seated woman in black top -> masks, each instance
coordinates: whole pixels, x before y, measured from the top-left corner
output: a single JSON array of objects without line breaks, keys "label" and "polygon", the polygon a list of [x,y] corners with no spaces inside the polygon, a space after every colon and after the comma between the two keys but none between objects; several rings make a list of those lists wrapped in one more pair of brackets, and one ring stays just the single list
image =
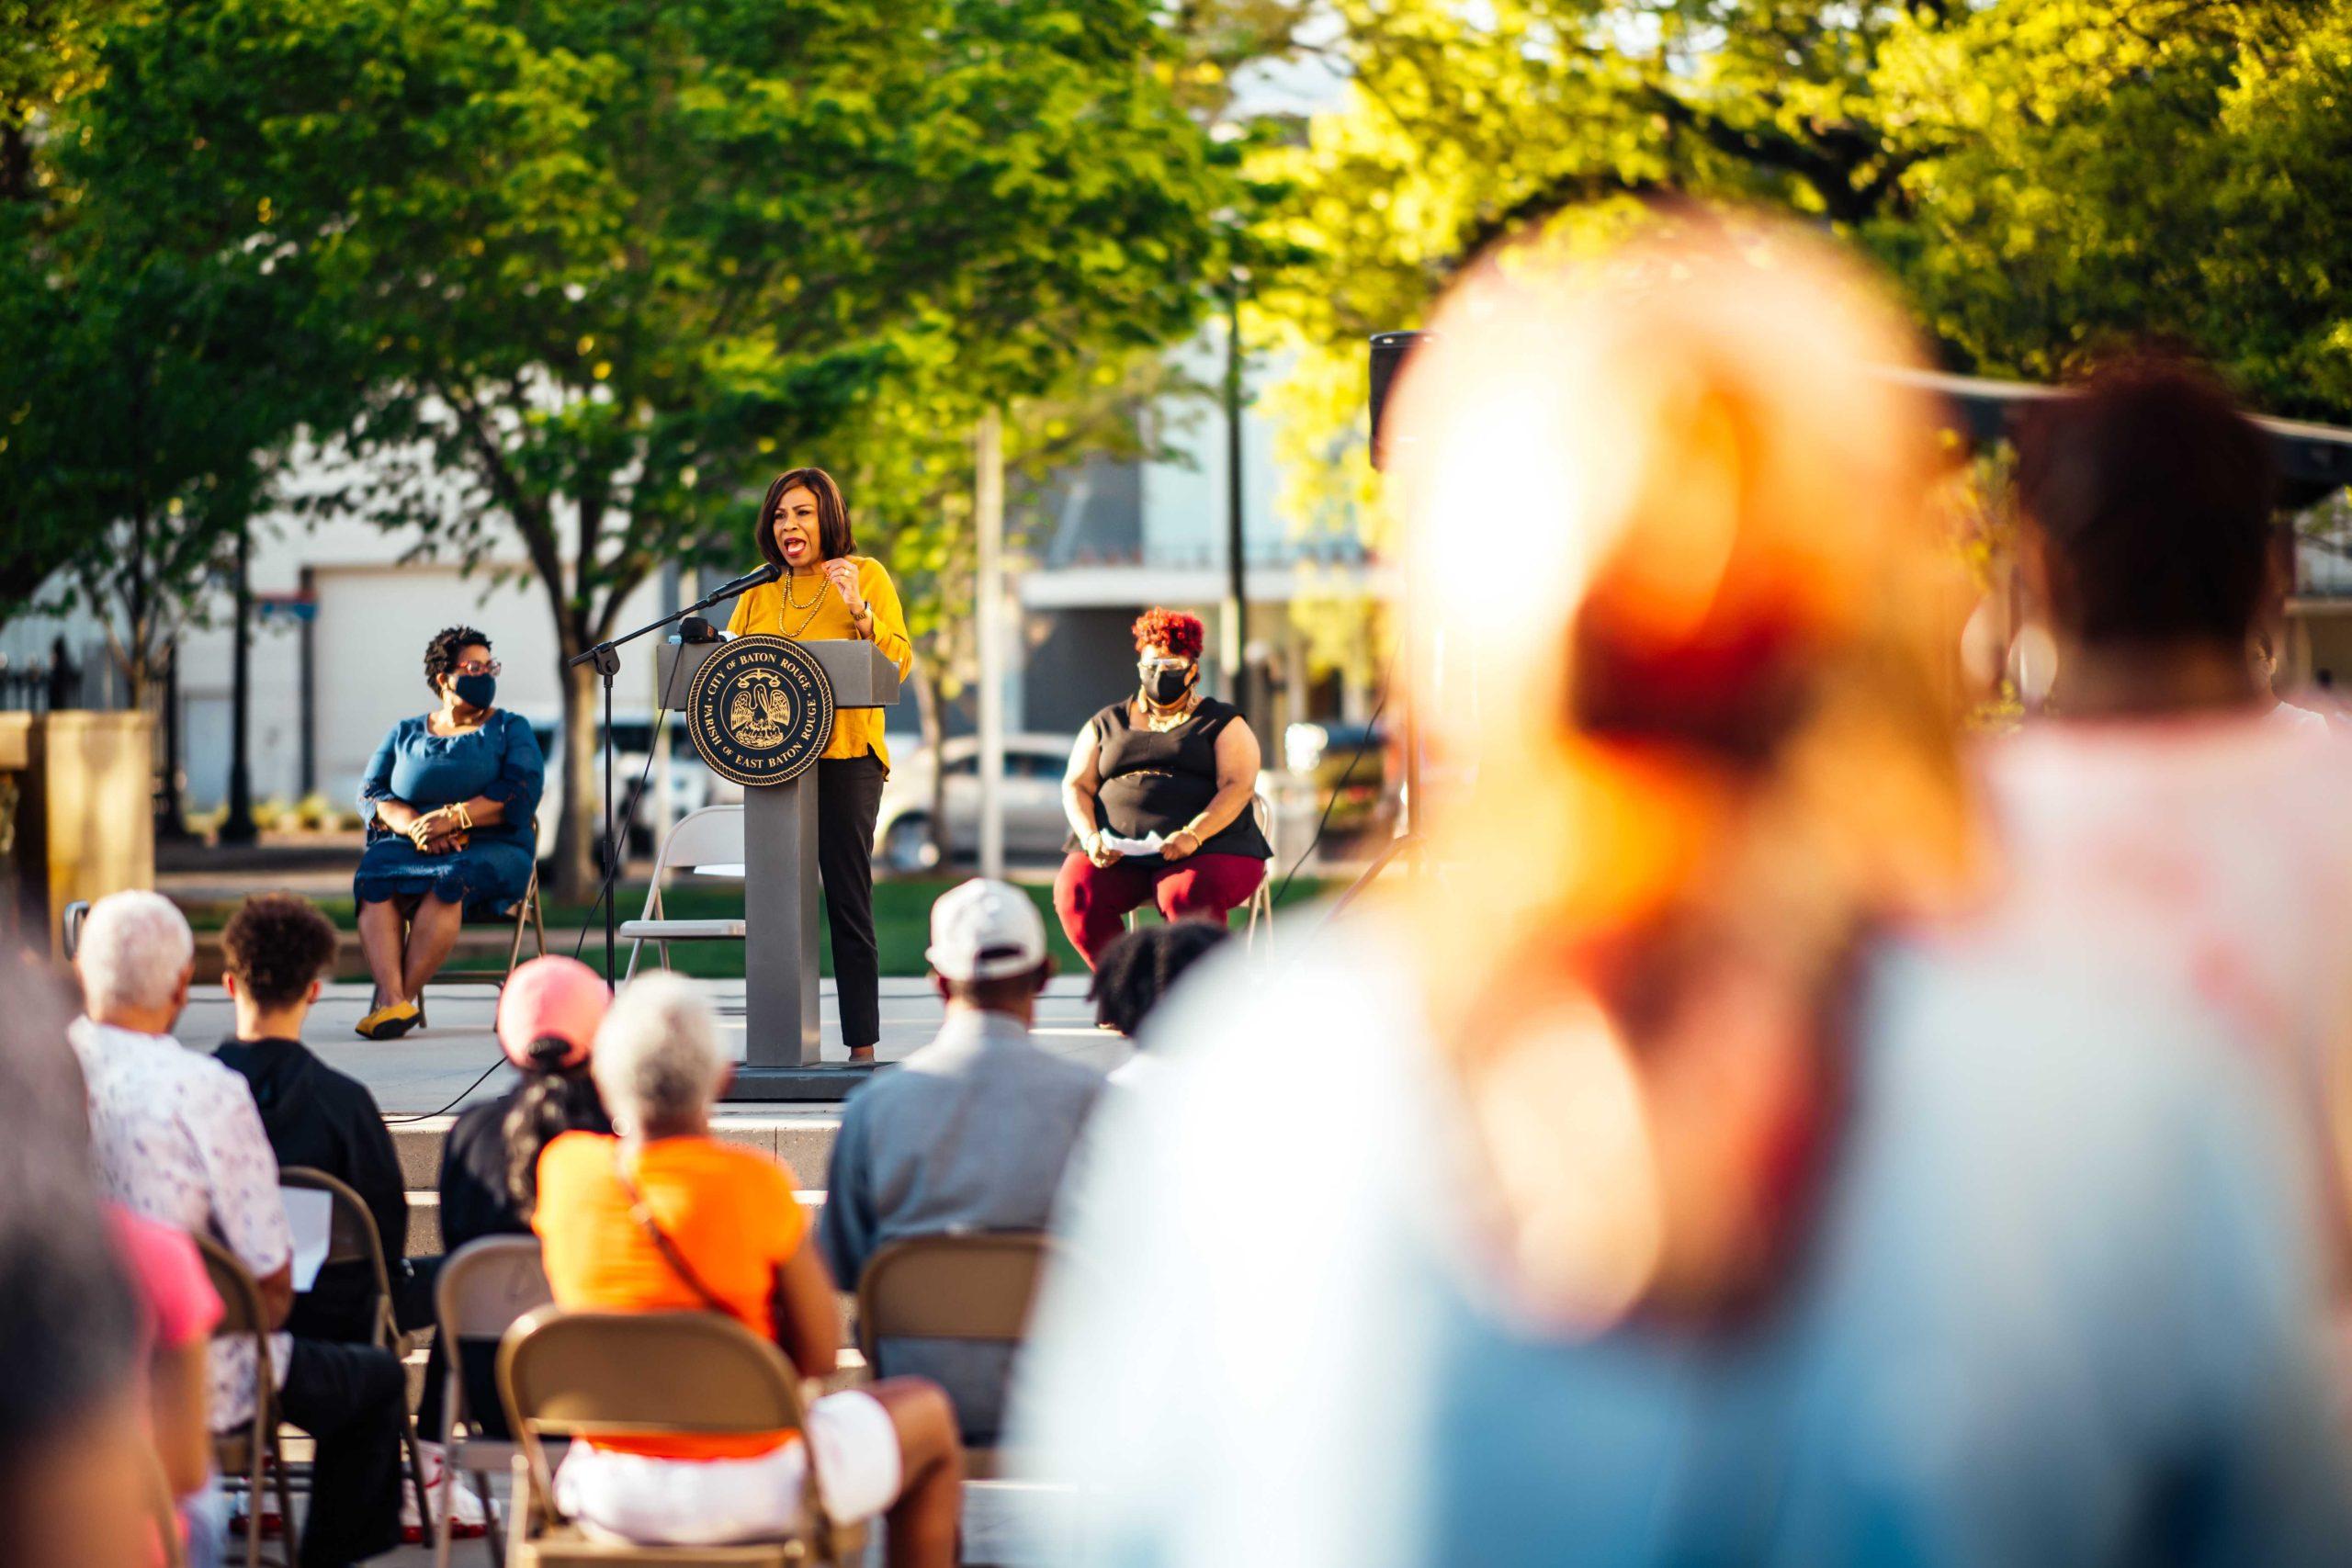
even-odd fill
[{"label": "seated woman in black top", "polygon": [[[610,991],[595,972],[575,959],[549,954],[517,966],[501,992],[495,1027],[503,1050],[524,1077],[508,1093],[461,1112],[445,1143],[438,1183],[443,1244],[448,1254],[485,1235],[531,1235],[537,1156],[546,1145],[565,1131],[613,1132],[587,1069],[594,1038],[610,1001]],[[492,1436],[504,1436],[505,1423],[494,1380],[495,1340],[461,1347],[470,1411]],[[445,1348],[435,1337],[417,1416],[420,1434],[436,1439],[442,1426]]]},{"label": "seated woman in black top", "polygon": [[[1170,920],[1192,917],[1224,922],[1229,911],[1246,901],[1264,878],[1271,852],[1253,811],[1261,756],[1259,743],[1237,708],[1197,691],[1205,629],[1198,616],[1155,607],[1135,623],[1141,690],[1098,713],[1076,739],[1064,784],[1064,806],[1074,832],[1055,888],[1055,904],[1066,934],[1091,968],[1122,931],[1125,916],[1149,901]],[[1156,853],[1131,847],[1157,838]]]}]

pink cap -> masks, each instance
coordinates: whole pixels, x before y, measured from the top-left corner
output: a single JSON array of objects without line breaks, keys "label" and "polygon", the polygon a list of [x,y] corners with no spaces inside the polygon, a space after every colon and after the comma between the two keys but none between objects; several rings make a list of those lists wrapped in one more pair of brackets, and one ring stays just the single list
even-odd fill
[{"label": "pink cap", "polygon": [[[574,1067],[589,1059],[594,1035],[609,1006],[612,994],[603,979],[586,964],[570,957],[548,954],[525,963],[513,971],[500,995],[495,1029],[505,1056],[520,1069],[546,1071]],[[568,1047],[560,1056],[532,1052],[534,1042],[548,1037],[559,1039]]]}]

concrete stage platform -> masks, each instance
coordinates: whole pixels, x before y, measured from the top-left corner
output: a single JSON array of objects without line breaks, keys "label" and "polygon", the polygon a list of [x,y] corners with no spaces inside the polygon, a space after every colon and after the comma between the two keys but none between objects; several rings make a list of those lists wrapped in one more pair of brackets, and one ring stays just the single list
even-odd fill
[{"label": "concrete stage platform", "polygon": [[[492,1032],[497,993],[485,984],[427,988],[425,1009],[429,1025],[393,1042],[373,1043],[356,1036],[353,1026],[368,1010],[370,990],[363,984],[330,985],[311,1015],[305,1041],[330,1065],[367,1084],[389,1119],[449,1111],[503,1093],[515,1077],[503,1060]],[[1084,976],[1057,977],[1041,1004],[1036,1038],[1044,1048],[1108,1070],[1125,1059],[1131,1049],[1124,1040],[1093,1028]],[[876,1055],[885,1062],[899,1060],[929,1042],[938,1028],[944,1010],[926,978],[899,977],[881,981],[882,1037]],[[189,1046],[207,1050],[234,1032],[228,998],[217,986],[198,986],[179,1026],[179,1038]],[[711,997],[739,1058],[742,1050],[744,987],[741,980],[696,981]],[[823,982],[823,1055],[828,1061],[846,1061],[833,1016],[833,984]],[[722,1118],[771,1116],[774,1107],[723,1105]],[[821,1113],[821,1102],[795,1109]],[[490,1077],[469,1090],[487,1068]]]}]

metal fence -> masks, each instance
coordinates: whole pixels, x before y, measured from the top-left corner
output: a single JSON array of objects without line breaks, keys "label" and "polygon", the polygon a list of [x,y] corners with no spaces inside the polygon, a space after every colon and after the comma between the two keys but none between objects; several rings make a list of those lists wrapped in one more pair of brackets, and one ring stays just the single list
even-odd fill
[{"label": "metal fence", "polygon": [[54,710],[79,709],[112,710],[124,706],[128,700],[112,660],[99,655],[80,661],[70,656],[27,659],[0,655],[0,711],[43,713]]}]

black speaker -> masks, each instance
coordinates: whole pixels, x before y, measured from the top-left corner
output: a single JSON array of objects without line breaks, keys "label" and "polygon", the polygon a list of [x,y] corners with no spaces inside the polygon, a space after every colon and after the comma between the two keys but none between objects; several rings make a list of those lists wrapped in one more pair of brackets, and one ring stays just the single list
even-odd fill
[{"label": "black speaker", "polygon": [[1387,455],[1384,438],[1384,423],[1389,394],[1396,374],[1428,333],[1410,330],[1373,334],[1369,340],[1370,366],[1370,423],[1372,461],[1375,468],[1385,468]]}]

